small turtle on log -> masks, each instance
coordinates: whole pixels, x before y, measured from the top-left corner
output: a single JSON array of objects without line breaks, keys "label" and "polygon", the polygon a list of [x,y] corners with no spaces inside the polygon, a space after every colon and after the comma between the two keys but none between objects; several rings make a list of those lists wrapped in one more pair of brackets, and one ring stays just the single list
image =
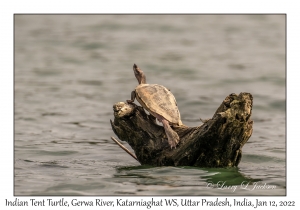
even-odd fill
[{"label": "small turtle on log", "polygon": [[171,148],[175,148],[179,141],[180,140],[178,135],[170,126],[170,124],[180,126],[182,125],[180,114],[174,95],[165,87],[161,85],[155,84],[146,84],[146,77],[142,70],[134,63],[133,68],[134,74],[137,79],[139,84],[131,94],[131,100],[127,100],[127,103],[133,103],[135,98],[142,106],[145,109],[152,115],[157,118],[159,122],[162,122],[166,135],[168,139],[168,142]]}]

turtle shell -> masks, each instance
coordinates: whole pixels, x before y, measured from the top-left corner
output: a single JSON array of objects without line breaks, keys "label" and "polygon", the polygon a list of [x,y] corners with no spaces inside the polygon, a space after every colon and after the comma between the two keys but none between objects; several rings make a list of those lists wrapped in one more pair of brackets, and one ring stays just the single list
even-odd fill
[{"label": "turtle shell", "polygon": [[160,115],[173,124],[182,125],[180,115],[174,95],[166,88],[163,86],[156,84],[142,84],[137,86],[135,90],[136,94],[136,97],[138,101],[145,109],[151,113],[155,113]]}]

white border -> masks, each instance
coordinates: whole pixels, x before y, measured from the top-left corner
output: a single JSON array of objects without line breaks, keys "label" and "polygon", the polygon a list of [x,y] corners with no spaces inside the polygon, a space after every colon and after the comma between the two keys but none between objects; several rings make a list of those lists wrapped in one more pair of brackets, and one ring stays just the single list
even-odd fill
[{"label": "white border", "polygon": [[[0,203],[1,209],[13,208],[4,206],[5,199],[13,200],[13,118],[13,14],[16,13],[198,13],[286,13],[287,15],[287,117],[287,178],[287,197],[259,197],[265,200],[291,200],[300,201],[296,199],[299,183],[296,176],[299,176],[298,154],[299,154],[299,135],[297,131],[298,123],[298,112],[299,81],[298,72],[300,72],[299,63],[300,54],[299,52],[300,22],[299,7],[297,1],[265,1],[261,0],[243,1],[238,0],[230,1],[219,0],[203,1],[164,1],[160,0],[144,1],[139,0],[115,1],[111,0],[106,2],[102,1],[64,1],[60,0],[46,1],[37,1],[5,0],[1,2],[1,16],[0,20],[1,26],[0,50],[1,54],[0,79],[0,85],[1,107],[0,111],[1,121],[1,147],[0,157],[1,165],[1,188]],[[255,199],[255,197],[250,197],[250,199]],[[213,197],[207,198],[213,200]]]}]

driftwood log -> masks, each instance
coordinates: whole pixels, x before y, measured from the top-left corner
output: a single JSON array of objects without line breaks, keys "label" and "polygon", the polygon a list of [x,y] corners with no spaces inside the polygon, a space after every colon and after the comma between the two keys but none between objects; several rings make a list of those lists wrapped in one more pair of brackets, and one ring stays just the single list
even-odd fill
[{"label": "driftwood log", "polygon": [[241,93],[237,95],[233,93],[226,97],[211,119],[205,121],[202,125],[195,127],[188,127],[184,125],[171,127],[179,134],[180,141],[176,148],[170,149],[164,129],[162,126],[157,125],[154,117],[147,114],[141,106],[119,102],[113,106],[114,114],[114,121],[111,121],[112,128],[115,133],[122,141],[126,141],[131,146],[135,153],[138,161],[143,165],[162,166],[187,166],[210,167],[231,167],[238,166],[241,160],[242,154],[242,148],[252,134],[252,130],[253,122],[250,118],[252,113],[253,97],[250,93]]}]

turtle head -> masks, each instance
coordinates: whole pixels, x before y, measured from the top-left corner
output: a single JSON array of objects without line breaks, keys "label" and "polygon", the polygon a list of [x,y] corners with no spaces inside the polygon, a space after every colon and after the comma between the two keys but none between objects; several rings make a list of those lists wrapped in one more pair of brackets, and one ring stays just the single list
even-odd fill
[{"label": "turtle head", "polygon": [[135,64],[133,66],[133,70],[136,78],[137,78],[139,84],[146,84],[146,77],[142,70]]}]

